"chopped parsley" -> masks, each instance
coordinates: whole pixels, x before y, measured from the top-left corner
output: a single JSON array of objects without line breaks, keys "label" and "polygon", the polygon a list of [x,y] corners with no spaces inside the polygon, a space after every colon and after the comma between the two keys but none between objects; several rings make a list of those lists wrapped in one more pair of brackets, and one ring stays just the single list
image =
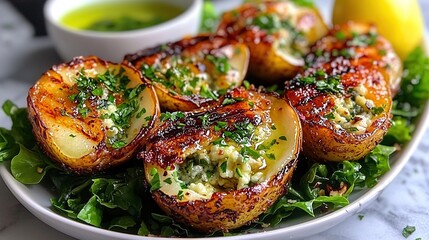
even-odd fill
[{"label": "chopped parsley", "polygon": [[245,159],[249,157],[249,156],[255,159],[257,159],[262,156],[261,155],[258,151],[256,151],[253,149],[249,147],[245,146],[243,146],[240,151],[240,153],[244,158]]},{"label": "chopped parsley", "polygon": [[220,131],[221,129],[225,129],[227,127],[228,123],[223,121],[218,121],[214,127],[215,132],[216,131]]},{"label": "chopped parsley", "polygon": [[217,71],[222,74],[227,74],[231,67],[228,61],[228,58],[224,56],[218,57],[220,56],[211,55],[207,55],[206,58],[208,60],[214,65]]},{"label": "chopped parsley", "polygon": [[248,91],[250,89],[250,85],[251,86],[249,81],[245,80],[243,81],[243,85]]},{"label": "chopped parsley", "polygon": [[178,199],[181,200],[184,198],[184,191],[183,190],[179,190],[177,196]]},{"label": "chopped parsley", "polygon": [[415,232],[416,228],[413,226],[411,226],[407,225],[402,231],[402,235],[406,238],[407,238]]},{"label": "chopped parsley", "polygon": [[236,168],[235,171],[237,173],[238,177],[240,177],[241,179],[242,175],[241,170],[238,168]]},{"label": "chopped parsley", "polygon": [[376,32],[370,32],[367,34],[363,34],[353,33],[353,37],[352,38],[346,45],[359,47],[374,46],[377,41],[378,36]]},{"label": "chopped parsley", "polygon": [[344,32],[340,31],[339,31],[334,34],[336,39],[340,40],[341,41],[345,40],[346,38],[346,36]]},{"label": "chopped parsley", "polygon": [[275,160],[276,158],[274,154],[275,153],[268,153],[267,155],[266,153],[267,158],[272,159],[270,160]]},{"label": "chopped parsley", "polygon": [[220,166],[221,171],[224,173],[226,172],[227,168],[227,162],[225,161],[226,162],[222,162]]},{"label": "chopped parsley", "polygon": [[186,116],[184,112],[178,111],[174,112],[169,112],[161,113],[160,118],[160,120],[164,122],[165,121],[169,120],[174,121],[184,118]]},{"label": "chopped parsley", "polygon": [[[217,72],[224,75],[228,73],[231,69],[228,57],[224,56],[217,56],[208,54],[198,59],[182,57],[178,55],[171,56],[166,65],[156,64],[152,65],[142,64],[141,71],[143,75],[152,81],[162,84],[168,91],[171,95],[181,95],[188,96],[197,95],[203,98],[205,98],[217,100],[221,93],[221,89],[212,89],[211,82],[217,79],[210,79],[213,77],[210,73],[195,68],[196,65],[213,64]],[[207,59],[207,63],[204,63],[203,59]]]},{"label": "chopped parsley", "polygon": [[229,98],[227,97],[223,100],[222,105],[228,105],[238,102],[245,100],[242,98]]},{"label": "chopped parsley", "polygon": [[267,144],[262,144],[258,145],[257,150],[268,150],[278,142],[276,141],[278,140],[274,139],[272,141]]},{"label": "chopped parsley", "polygon": [[376,116],[382,113],[383,113],[384,110],[386,106],[384,105],[380,107],[375,107],[371,108],[371,113]]},{"label": "chopped parsley", "polygon": [[152,192],[157,190],[162,187],[161,186],[160,177],[158,172],[156,168],[154,167],[153,167],[150,172],[150,175],[152,178],[150,182],[151,187],[150,190]]},{"label": "chopped parsley", "polygon": [[172,184],[172,182],[171,178],[166,178],[166,180],[165,178],[163,182],[168,184]]},{"label": "chopped parsley", "polygon": [[335,76],[331,76],[327,74],[322,70],[318,70],[317,72],[309,76],[305,77],[298,77],[297,79],[298,83],[300,83],[306,85],[312,85],[314,84],[316,89],[321,92],[331,93],[334,94],[342,92],[344,88],[341,82],[341,77],[337,75]]},{"label": "chopped parsley", "polygon": [[[108,129],[116,134],[112,134],[107,137],[107,143],[113,148],[121,148],[127,144],[125,140],[128,137],[126,131],[130,126],[130,122],[132,117],[144,114],[143,109],[140,109],[138,95],[144,90],[146,86],[141,84],[133,88],[127,88],[128,83],[130,82],[129,78],[125,75],[125,69],[121,68],[117,71],[112,71],[108,70],[102,74],[97,74],[93,77],[87,76],[83,67],[78,73],[75,79],[76,83],[77,93],[68,96],[68,99],[77,105],[75,112],[83,118],[86,117],[94,111],[90,106],[95,106],[100,118],[105,120],[107,119],[114,123]],[[117,102],[117,99],[121,99],[121,102]]]},{"label": "chopped parsley", "polygon": [[328,118],[326,119],[331,120],[335,119],[335,116],[333,112],[331,112],[327,114],[326,113],[325,118]]}]

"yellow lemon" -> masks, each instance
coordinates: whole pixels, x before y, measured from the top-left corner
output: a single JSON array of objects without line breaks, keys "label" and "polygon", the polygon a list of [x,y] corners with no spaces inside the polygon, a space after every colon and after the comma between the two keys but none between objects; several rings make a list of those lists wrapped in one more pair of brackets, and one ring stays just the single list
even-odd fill
[{"label": "yellow lemon", "polygon": [[376,24],[378,29],[379,33],[390,41],[398,55],[403,59],[416,47],[422,42],[423,34],[423,24],[422,17],[418,2],[417,0],[336,0],[334,5],[333,14],[333,23],[336,24],[345,22],[351,20],[372,23]]}]

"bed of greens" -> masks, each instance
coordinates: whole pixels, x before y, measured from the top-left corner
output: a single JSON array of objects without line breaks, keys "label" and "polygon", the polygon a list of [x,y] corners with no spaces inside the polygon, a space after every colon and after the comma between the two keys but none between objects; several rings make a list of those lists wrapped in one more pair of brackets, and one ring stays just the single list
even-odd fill
[{"label": "bed of greens", "polygon": [[[0,128],[0,162],[11,161],[10,170],[15,179],[24,184],[43,184],[51,189],[56,197],[51,199],[52,210],[69,218],[95,226],[111,230],[142,235],[153,234],[163,236],[200,236],[199,234],[176,223],[162,212],[151,199],[143,174],[142,163],[135,160],[112,173],[95,176],[78,176],[72,175],[55,166],[38,148],[31,132],[31,126],[28,120],[26,108],[19,108],[9,100],[2,105],[4,113],[12,119],[12,129]],[[349,203],[348,197],[355,189],[370,188],[377,184],[379,178],[390,169],[389,160],[391,156],[410,140],[415,129],[415,122],[424,108],[429,96],[429,61],[422,48],[417,48],[404,63],[404,72],[401,89],[394,99],[393,123],[382,143],[375,148],[369,155],[357,162],[327,163],[316,163],[310,166],[301,164],[295,174],[287,195],[279,200],[255,222],[250,225],[227,234],[242,233],[251,229],[275,226],[285,219],[304,213],[313,216],[345,206]],[[332,189],[331,194],[327,197],[323,191],[327,186]]]}]

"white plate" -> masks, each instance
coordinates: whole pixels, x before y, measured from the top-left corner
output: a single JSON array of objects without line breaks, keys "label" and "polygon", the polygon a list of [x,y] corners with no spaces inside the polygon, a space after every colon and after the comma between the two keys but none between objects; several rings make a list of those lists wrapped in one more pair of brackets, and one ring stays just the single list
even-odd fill
[{"label": "white plate", "polygon": [[[417,127],[412,139],[391,161],[391,170],[382,177],[377,185],[370,189],[366,189],[354,192],[349,198],[350,204],[342,208],[329,213],[312,218],[308,216],[303,216],[298,218],[290,219],[273,228],[269,228],[252,233],[229,237],[218,237],[209,239],[228,240],[244,240],[269,239],[302,238],[307,237],[326,230],[340,223],[349,217],[360,211],[378,197],[382,191],[398,174],[405,165],[418,145],[425,132],[427,125],[429,125],[429,104],[427,101],[425,109],[417,123]],[[0,164],[0,174],[7,186],[21,204],[42,221],[61,232],[79,239],[104,240],[145,240],[166,239],[157,237],[145,237],[115,232],[94,227],[66,218],[54,212],[50,209],[50,198],[54,196],[47,188],[41,185],[26,186],[16,181],[10,173],[8,163],[4,164]],[[426,41],[426,50],[429,45]]]}]

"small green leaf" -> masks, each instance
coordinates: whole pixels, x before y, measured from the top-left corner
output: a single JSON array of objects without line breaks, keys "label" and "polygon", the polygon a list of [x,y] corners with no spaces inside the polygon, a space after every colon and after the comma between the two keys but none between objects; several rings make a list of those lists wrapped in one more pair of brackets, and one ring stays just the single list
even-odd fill
[{"label": "small green leaf", "polygon": [[11,172],[15,179],[24,184],[38,184],[43,178],[45,176],[48,165],[44,160],[41,155],[28,149],[22,145],[19,145],[20,149],[18,154],[12,158],[11,163]]},{"label": "small green leaf", "polygon": [[142,221],[139,229],[138,230],[137,234],[141,236],[146,236],[150,234],[150,231],[147,226],[144,222],[145,221]]},{"label": "small green leaf", "polygon": [[118,228],[127,229],[135,226],[136,224],[135,220],[130,216],[122,216],[114,218],[110,221],[108,228],[110,230],[114,228]]},{"label": "small green leaf", "polygon": [[407,238],[415,232],[416,228],[414,226],[410,226],[408,225],[403,229],[402,234],[405,238]]},{"label": "small green leaf", "polygon": [[226,162],[222,162],[220,166],[221,171],[224,173],[226,172],[227,168],[227,162],[225,161]]},{"label": "small green leaf", "polygon": [[96,196],[92,196],[79,213],[78,212],[77,218],[87,223],[97,227],[100,227],[102,222],[103,212],[101,206],[98,202]]}]

